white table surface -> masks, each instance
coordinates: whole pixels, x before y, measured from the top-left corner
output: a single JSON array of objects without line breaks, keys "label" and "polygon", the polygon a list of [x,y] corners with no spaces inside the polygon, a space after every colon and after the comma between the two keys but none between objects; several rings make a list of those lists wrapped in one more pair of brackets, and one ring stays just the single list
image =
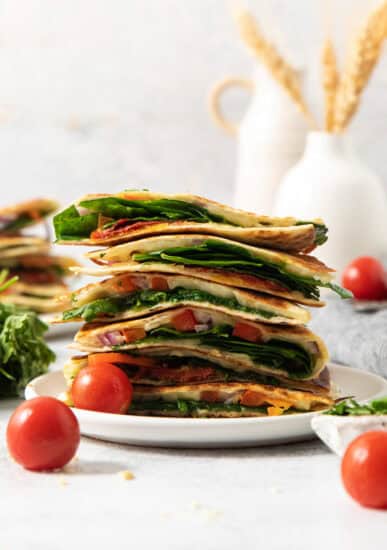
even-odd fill
[{"label": "white table surface", "polygon": [[[7,454],[4,437],[7,420],[18,400],[9,400],[0,403],[0,550],[122,549],[215,550],[242,549],[289,550],[364,549],[386,541],[387,535],[387,512],[365,510],[352,501],[343,491],[339,476],[340,460],[317,441],[262,448],[227,450],[172,450],[123,446],[82,438],[76,461],[64,472],[47,474],[27,472],[11,461]],[[59,354],[60,363],[66,355],[66,339],[50,342]],[[118,472],[129,469],[136,479],[124,480]]]}]

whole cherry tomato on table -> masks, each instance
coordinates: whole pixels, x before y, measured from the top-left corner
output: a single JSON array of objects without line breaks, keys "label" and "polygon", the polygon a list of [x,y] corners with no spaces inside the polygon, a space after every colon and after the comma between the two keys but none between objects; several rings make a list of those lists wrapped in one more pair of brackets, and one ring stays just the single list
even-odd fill
[{"label": "whole cherry tomato on table", "polygon": [[342,460],[341,469],[341,474],[344,486],[347,491],[357,502],[366,507],[387,509],[387,431],[369,431],[359,436],[351,442],[346,451]]},{"label": "whole cherry tomato on table", "polygon": [[51,397],[37,397],[21,404],[13,413],[8,423],[6,435],[8,449],[14,460],[26,468],[32,470],[51,470],[63,467],[73,458],[78,447],[80,439],[80,433],[78,421],[71,409],[62,402]]},{"label": "whole cherry tomato on table", "polygon": [[381,262],[375,258],[368,256],[362,256],[351,262],[346,268],[343,274],[342,281],[343,286],[354,294],[354,297],[360,300],[378,300],[387,299],[387,282],[385,270]]},{"label": "whole cherry tomato on table", "polygon": [[123,370],[111,363],[106,357],[109,354],[100,354],[103,356],[99,362],[97,353],[93,358],[92,365],[82,368],[76,377],[71,388],[71,396],[75,407],[102,412],[121,414],[125,414],[131,404],[133,389],[132,385],[128,377]]}]

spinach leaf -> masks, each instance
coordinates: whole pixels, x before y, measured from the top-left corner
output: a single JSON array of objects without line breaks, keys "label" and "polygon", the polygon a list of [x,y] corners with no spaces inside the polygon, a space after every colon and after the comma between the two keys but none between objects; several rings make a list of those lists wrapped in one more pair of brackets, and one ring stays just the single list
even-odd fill
[{"label": "spinach leaf", "polygon": [[321,245],[325,243],[328,239],[328,227],[323,224],[311,221],[299,221],[295,223],[297,224],[295,225],[307,225],[311,224],[314,226],[315,230],[315,244],[317,245]]},{"label": "spinach leaf", "polygon": [[104,198],[85,200],[80,202],[80,206],[84,207],[93,212],[101,213],[105,216],[115,219],[129,219],[133,221],[172,220],[188,220],[200,222],[206,222],[215,221],[230,224],[223,217],[210,214],[206,209],[181,200],[167,199],[137,200],[132,200],[116,197],[104,197]]},{"label": "spinach leaf", "polygon": [[[248,342],[237,337],[232,336],[233,327],[226,325],[219,325],[208,330],[199,333],[193,332],[180,332],[171,327],[160,327],[149,331],[144,339],[138,341],[138,343],[154,342],[170,340],[190,339],[204,346],[208,346],[231,353],[248,355],[256,364],[262,364],[275,370],[285,371],[290,378],[297,379],[309,378],[313,372],[315,363],[313,357],[300,345],[285,341],[273,339],[265,343],[254,343]],[[116,347],[120,350],[120,345]]]},{"label": "spinach leaf", "polygon": [[338,416],[353,416],[376,415],[382,415],[387,414],[387,397],[383,397],[372,401],[367,404],[359,404],[356,400],[352,399],[345,400],[340,402],[324,413],[324,414]]},{"label": "spinach leaf", "polygon": [[12,305],[0,304],[0,397],[19,396],[24,388],[31,379],[46,372],[50,363],[55,359],[55,355],[47,346],[43,337],[48,327],[39,319],[35,313],[27,311]]},{"label": "spinach leaf", "polygon": [[179,399],[175,402],[169,402],[158,399],[149,400],[133,401],[128,413],[139,413],[147,411],[157,413],[167,412],[176,414],[176,416],[194,416],[200,414],[204,416],[206,411],[209,412],[235,412],[243,414],[243,412],[253,412],[265,414],[267,410],[267,406],[249,407],[238,404],[212,403],[203,401],[185,400]]},{"label": "spinach leaf", "polygon": [[193,205],[184,201],[168,199],[148,200],[132,200],[116,197],[105,197],[81,201],[79,205],[89,211],[85,214],[80,215],[75,205],[71,206],[54,217],[54,226],[57,240],[74,240],[86,238],[98,227],[98,219],[100,214],[113,220],[105,225],[106,228],[121,219],[126,219],[133,223],[143,221],[169,221],[186,220],[204,223],[211,222],[219,222],[234,225],[222,217],[209,213],[205,208]]},{"label": "spinach leaf", "polygon": [[81,216],[73,205],[56,215],[53,220],[54,227],[57,240],[77,240],[80,238],[88,238],[90,234],[98,226],[98,214],[94,213]]},{"label": "spinach leaf", "polygon": [[198,266],[240,272],[248,274],[280,284],[285,289],[302,293],[306,298],[319,299],[320,295],[318,287],[325,286],[340,294],[341,298],[350,298],[352,294],[338,285],[330,282],[324,282],[313,277],[305,277],[288,272],[284,264],[275,264],[264,259],[253,256],[249,251],[240,246],[222,242],[211,239],[207,239],[199,245],[186,247],[177,247],[140,254],[134,254],[133,259],[138,262],[152,262],[171,263]]}]

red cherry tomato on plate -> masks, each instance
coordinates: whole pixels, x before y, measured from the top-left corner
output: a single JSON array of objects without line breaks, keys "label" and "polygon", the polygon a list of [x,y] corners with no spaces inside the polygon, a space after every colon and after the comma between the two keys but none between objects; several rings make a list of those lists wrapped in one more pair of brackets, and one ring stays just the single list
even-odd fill
[{"label": "red cherry tomato on plate", "polygon": [[73,383],[71,390],[71,396],[75,407],[83,409],[119,414],[125,414],[131,404],[133,389],[132,385],[127,375],[118,367],[106,361],[105,365],[102,361],[98,365],[88,366],[80,370]]},{"label": "red cherry tomato on plate", "polygon": [[341,466],[341,474],[343,483],[346,490],[357,502],[366,507],[387,509],[387,431],[369,431],[359,436],[351,442],[344,455]]},{"label": "red cherry tomato on plate", "polygon": [[9,452],[16,462],[28,469],[37,471],[61,468],[67,464],[74,456],[80,442],[80,431],[77,419],[69,407],[62,402],[51,397],[37,397],[23,403],[15,410],[10,419],[7,428],[6,437]]},{"label": "red cherry tomato on plate", "polygon": [[387,292],[386,275],[382,263],[375,258],[367,256],[363,256],[356,259],[347,266],[343,274],[342,281],[343,286],[354,294],[355,298],[362,300],[378,300],[387,299]]}]

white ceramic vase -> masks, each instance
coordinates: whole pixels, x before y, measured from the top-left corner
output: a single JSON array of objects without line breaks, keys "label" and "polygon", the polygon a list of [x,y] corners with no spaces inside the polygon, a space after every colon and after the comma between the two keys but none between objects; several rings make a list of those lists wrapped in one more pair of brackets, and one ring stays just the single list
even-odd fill
[{"label": "white ceramic vase", "polygon": [[280,186],[274,211],[276,215],[282,216],[289,215],[304,219],[321,217],[329,228],[328,242],[318,249],[317,255],[330,266],[336,269],[339,277],[347,264],[357,256],[366,255],[383,256],[387,251],[387,200],[384,188],[379,178],[354,155],[345,136],[320,132],[311,132],[308,136],[305,152],[301,159],[285,176]]},{"label": "white ceramic vase", "polygon": [[[227,132],[236,136],[238,145],[237,160],[236,185],[234,195],[234,203],[236,207],[263,214],[270,215],[273,211],[275,196],[283,176],[300,158],[303,153],[308,126],[303,116],[288,95],[268,73],[264,67],[257,66],[253,80],[237,78],[228,78],[218,83],[214,88],[210,97],[212,113],[216,122]],[[242,86],[252,92],[252,98],[248,108],[239,125],[232,123],[224,117],[220,107],[220,99],[223,92],[231,86]]]}]

